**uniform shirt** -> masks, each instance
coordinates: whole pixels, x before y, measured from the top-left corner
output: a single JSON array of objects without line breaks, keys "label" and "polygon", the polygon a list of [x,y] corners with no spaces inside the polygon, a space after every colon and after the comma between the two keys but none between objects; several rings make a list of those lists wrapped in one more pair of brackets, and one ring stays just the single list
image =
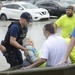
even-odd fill
[{"label": "uniform shirt", "polygon": [[[45,41],[43,45],[41,54],[40,58],[44,58],[47,59],[47,65],[48,67],[53,66],[54,66],[60,61],[64,58],[66,51],[67,47],[67,43],[66,42],[62,37],[55,35],[51,35],[51,37],[50,35],[46,41]],[[70,63],[70,60],[67,61]]]},{"label": "uniform shirt", "polygon": [[73,17],[70,18],[66,16],[68,15],[65,15],[61,17],[55,22],[57,26],[62,28],[62,35],[65,39],[66,38],[70,37],[70,35],[72,32],[75,26],[75,15],[74,13]]},{"label": "uniform shirt", "polygon": [[15,24],[11,26],[9,30],[10,37],[11,36],[12,36],[16,38],[17,38],[19,33],[19,29],[18,25]]}]

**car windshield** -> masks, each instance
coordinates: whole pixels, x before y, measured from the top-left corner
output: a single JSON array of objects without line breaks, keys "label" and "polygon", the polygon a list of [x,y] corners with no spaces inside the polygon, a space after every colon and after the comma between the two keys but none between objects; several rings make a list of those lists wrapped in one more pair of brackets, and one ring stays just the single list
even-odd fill
[{"label": "car windshield", "polygon": [[58,6],[59,5],[62,7],[66,7],[70,4],[63,2],[58,2]]},{"label": "car windshield", "polygon": [[28,9],[34,9],[38,8],[38,7],[32,4],[21,4],[22,6]]},{"label": "car windshield", "polygon": [[71,4],[75,4],[75,1],[67,1],[67,3]]}]

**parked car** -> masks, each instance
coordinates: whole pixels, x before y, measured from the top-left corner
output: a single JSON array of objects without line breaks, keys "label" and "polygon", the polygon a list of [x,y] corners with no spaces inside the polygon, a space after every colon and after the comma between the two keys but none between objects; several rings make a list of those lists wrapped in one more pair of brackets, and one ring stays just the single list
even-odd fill
[{"label": "parked car", "polygon": [[18,20],[19,19],[21,14],[24,12],[28,12],[32,17],[33,21],[37,21],[42,19],[46,19],[47,17],[47,20],[50,16],[47,10],[42,8],[39,8],[34,5],[30,3],[22,2],[10,2],[12,3],[8,3],[4,4],[0,12],[0,17],[2,20],[11,19],[17,19]]},{"label": "parked car", "polygon": [[2,4],[9,3],[13,2],[11,1],[1,1]]},{"label": "parked car", "polygon": [[[37,2],[44,1],[44,2],[49,1],[53,1],[51,0],[30,0],[31,3],[36,4]],[[61,1],[59,0],[52,0],[55,1]]]},{"label": "parked car", "polygon": [[68,4],[74,6],[75,9],[75,0],[73,1],[66,1]]},{"label": "parked car", "polygon": [[53,1],[47,1],[43,2],[45,1],[39,1],[41,2],[37,2],[35,5],[39,7],[47,9],[50,15],[52,16],[56,16],[60,17],[62,15],[66,13],[66,7],[70,4],[64,3],[66,2]]}]

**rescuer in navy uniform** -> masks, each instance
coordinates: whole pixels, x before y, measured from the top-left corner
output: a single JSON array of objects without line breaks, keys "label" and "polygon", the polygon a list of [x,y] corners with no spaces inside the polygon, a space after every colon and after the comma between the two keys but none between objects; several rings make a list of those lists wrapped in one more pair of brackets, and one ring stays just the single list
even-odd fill
[{"label": "rescuer in navy uniform", "polygon": [[6,48],[6,52],[3,52],[3,54],[6,58],[7,62],[9,63],[11,67],[19,65],[23,63],[23,60],[22,55],[20,51],[20,49],[25,52],[26,56],[28,54],[27,50],[29,49],[26,49],[26,48],[22,46],[22,41],[26,36],[28,29],[27,25],[30,24],[28,23],[32,21],[31,15],[29,13],[25,12],[21,14],[20,19],[18,22],[13,22],[9,25],[8,30],[5,37],[4,41],[2,41],[2,46],[3,44]]}]

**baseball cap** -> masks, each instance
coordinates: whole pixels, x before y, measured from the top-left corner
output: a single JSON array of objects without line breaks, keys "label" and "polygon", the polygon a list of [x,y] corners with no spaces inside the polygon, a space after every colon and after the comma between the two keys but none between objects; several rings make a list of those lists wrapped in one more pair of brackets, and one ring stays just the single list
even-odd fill
[{"label": "baseball cap", "polygon": [[23,12],[20,17],[25,19],[29,22],[32,22],[32,18],[30,14],[27,12]]}]

